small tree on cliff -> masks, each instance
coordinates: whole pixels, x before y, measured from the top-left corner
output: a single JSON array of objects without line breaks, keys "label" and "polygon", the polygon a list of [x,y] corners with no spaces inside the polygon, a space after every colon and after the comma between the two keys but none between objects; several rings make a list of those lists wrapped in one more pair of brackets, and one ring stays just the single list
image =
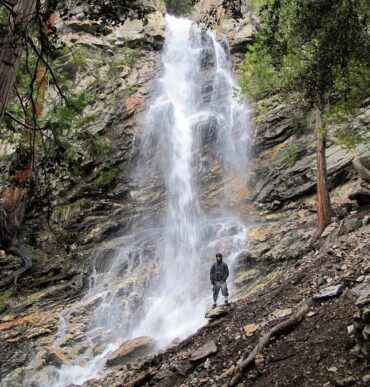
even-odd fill
[{"label": "small tree on cliff", "polygon": [[[326,144],[326,129],[323,123],[323,115],[328,109],[353,92],[356,84],[356,95],[360,101],[366,88],[358,89],[358,80],[369,71],[370,50],[368,30],[368,20],[369,8],[366,0],[267,0],[260,10],[260,33],[254,46],[247,56],[242,66],[244,74],[241,84],[244,91],[253,97],[258,98],[268,91],[283,92],[296,99],[300,99],[307,108],[314,110],[317,148],[317,194],[318,228],[316,236],[320,235],[329,223],[333,213],[329,195],[325,152]],[[353,66],[358,70],[354,75]],[[367,86],[365,77],[363,86]]]}]

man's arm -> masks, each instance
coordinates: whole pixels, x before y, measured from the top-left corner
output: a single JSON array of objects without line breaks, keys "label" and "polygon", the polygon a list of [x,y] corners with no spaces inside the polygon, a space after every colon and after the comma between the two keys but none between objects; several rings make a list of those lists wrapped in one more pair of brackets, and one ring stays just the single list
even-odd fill
[{"label": "man's arm", "polygon": [[210,280],[213,285],[215,281],[214,278],[215,265],[214,264],[211,266],[210,273]]},{"label": "man's arm", "polygon": [[228,266],[225,262],[224,265],[224,281],[226,281],[229,276],[229,271]]}]

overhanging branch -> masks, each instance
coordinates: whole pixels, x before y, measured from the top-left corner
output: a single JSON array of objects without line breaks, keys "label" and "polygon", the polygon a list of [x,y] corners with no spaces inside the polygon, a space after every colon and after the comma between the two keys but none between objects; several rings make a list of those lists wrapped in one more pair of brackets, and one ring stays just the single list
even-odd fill
[{"label": "overhanging branch", "polygon": [[68,101],[61,89],[59,85],[56,77],[51,67],[47,61],[44,58],[37,48],[32,39],[33,38],[28,37],[28,40],[32,48],[41,61],[44,63],[51,75],[55,83],[55,85],[60,95],[64,101],[67,107],[69,105]]},{"label": "overhanging branch", "polygon": [[12,5],[14,6],[15,5],[10,3],[5,0],[0,0],[0,5],[2,5],[10,12],[12,16],[15,16],[15,12],[13,10]]},{"label": "overhanging branch", "polygon": [[7,111],[3,114],[6,116],[8,116],[8,117],[22,126],[30,130],[35,130],[35,128],[29,125],[23,121],[22,120],[11,113]]}]

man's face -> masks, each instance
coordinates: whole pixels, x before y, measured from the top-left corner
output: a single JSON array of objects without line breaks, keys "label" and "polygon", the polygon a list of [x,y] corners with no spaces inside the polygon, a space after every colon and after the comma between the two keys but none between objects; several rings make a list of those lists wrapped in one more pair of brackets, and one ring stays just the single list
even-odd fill
[{"label": "man's face", "polygon": [[222,261],[222,257],[218,256],[217,255],[216,259],[219,263],[220,262]]}]

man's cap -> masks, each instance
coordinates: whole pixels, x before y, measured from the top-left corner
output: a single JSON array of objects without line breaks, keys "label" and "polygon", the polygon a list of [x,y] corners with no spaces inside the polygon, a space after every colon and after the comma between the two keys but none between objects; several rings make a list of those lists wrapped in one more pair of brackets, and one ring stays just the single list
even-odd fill
[{"label": "man's cap", "polygon": [[223,257],[221,253],[217,253],[216,255],[216,259],[217,257],[221,257],[222,258]]}]

